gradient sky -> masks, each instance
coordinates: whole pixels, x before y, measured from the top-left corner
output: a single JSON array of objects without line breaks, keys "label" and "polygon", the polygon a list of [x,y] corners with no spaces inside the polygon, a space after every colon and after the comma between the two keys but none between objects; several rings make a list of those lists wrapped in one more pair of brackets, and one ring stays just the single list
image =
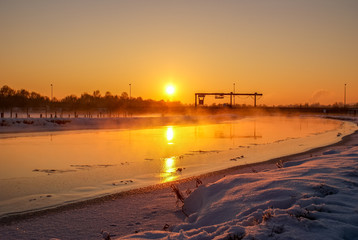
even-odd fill
[{"label": "gradient sky", "polygon": [[[186,103],[194,103],[194,92],[231,91],[235,82],[237,92],[259,92],[265,94],[258,104],[270,105],[320,102],[324,104],[343,102],[344,84],[347,83],[347,103],[358,102],[358,0],[302,0],[298,1],[284,0],[245,0],[222,1],[200,0],[193,1],[123,0],[63,0],[59,1],[17,0],[0,0],[0,85],[7,85],[16,89],[23,88],[50,96],[50,84],[54,84],[54,96],[60,98],[72,94],[79,95],[84,92],[90,93],[98,89],[103,95],[107,90],[116,95],[129,90],[129,83],[132,83],[132,96],[158,100],[166,98],[164,88],[169,81],[177,87],[174,99]],[[246,99],[237,99],[236,103],[245,103]]]}]

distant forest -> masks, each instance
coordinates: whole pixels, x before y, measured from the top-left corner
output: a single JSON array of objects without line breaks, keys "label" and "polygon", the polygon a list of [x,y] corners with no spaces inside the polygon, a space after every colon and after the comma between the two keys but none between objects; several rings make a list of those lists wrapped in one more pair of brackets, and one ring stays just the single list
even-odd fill
[{"label": "distant forest", "polygon": [[[98,89],[91,94],[83,93],[79,98],[75,95],[70,95],[60,100],[55,98],[51,99],[36,92],[30,92],[24,89],[15,90],[6,85],[0,88],[0,112],[3,117],[5,112],[10,112],[11,116],[16,112],[21,112],[25,113],[29,116],[29,112],[56,113],[62,115],[62,113],[73,113],[75,117],[80,113],[89,117],[93,114],[102,117],[100,116],[129,115],[139,113],[170,113],[168,112],[185,113],[190,109],[191,105],[185,105],[179,102],[157,101],[149,99],[144,101],[141,97],[133,98],[129,98],[128,93],[124,92],[119,96],[113,95],[107,91],[103,96]],[[288,111],[311,112],[345,112],[345,109],[354,108],[358,108],[358,103],[344,106],[343,103],[335,103],[331,105],[321,105],[318,103],[311,104],[305,103],[306,104],[284,105],[274,106],[258,105],[257,109],[272,111]],[[214,104],[210,106],[201,106],[201,109],[205,109],[214,112],[221,111],[229,106],[226,104]],[[253,109],[252,105],[240,104],[236,104],[233,108],[237,110],[248,109]]]},{"label": "distant forest", "polygon": [[30,92],[24,89],[15,90],[6,85],[0,89],[0,111],[4,112],[7,111],[12,111],[15,109],[19,109],[23,111],[43,111],[44,109],[50,111],[67,111],[90,112],[90,111],[103,112],[103,114],[108,114],[117,112],[129,112],[133,113],[140,112],[162,112],[170,108],[174,108],[178,110],[185,107],[179,102],[174,102],[156,101],[149,99],[144,101],[141,97],[133,98],[129,98],[128,93],[124,92],[119,96],[117,95],[112,95],[109,91],[102,95],[99,90],[94,91],[92,94],[84,93],[79,97],[75,95],[70,95],[60,100],[55,98],[51,99],[48,97],[35,92]]}]

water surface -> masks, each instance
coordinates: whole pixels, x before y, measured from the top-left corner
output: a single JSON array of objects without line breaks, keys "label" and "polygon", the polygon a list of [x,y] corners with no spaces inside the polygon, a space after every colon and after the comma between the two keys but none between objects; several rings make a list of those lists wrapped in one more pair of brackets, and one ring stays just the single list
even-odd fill
[{"label": "water surface", "polygon": [[165,126],[152,129],[130,130],[96,130],[16,134],[8,134],[0,136],[0,216],[51,207],[113,193],[174,180],[234,166],[263,161],[276,157],[300,152],[339,141],[343,136],[353,132],[356,128],[355,124],[326,119],[289,117],[257,117],[223,122],[216,124],[204,124],[187,126]]}]

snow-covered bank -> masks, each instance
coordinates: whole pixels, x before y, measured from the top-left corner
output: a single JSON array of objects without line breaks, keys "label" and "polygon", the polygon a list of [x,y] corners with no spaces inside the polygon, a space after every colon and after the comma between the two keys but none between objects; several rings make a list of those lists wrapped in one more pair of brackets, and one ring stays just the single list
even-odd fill
[{"label": "snow-covered bank", "polygon": [[214,183],[199,187],[185,199],[183,209],[188,216],[185,222],[174,227],[171,232],[159,231],[149,231],[121,238],[124,239],[272,239],[358,239],[358,145],[356,132],[354,136],[354,141],[344,146],[327,149],[319,155],[287,162],[281,167],[271,170],[227,176]]},{"label": "snow-covered bank", "polygon": [[[244,115],[231,114],[194,115],[150,116],[121,117],[105,118],[4,118],[0,119],[0,134],[13,133],[41,132],[56,131],[82,130],[101,129],[126,129],[133,128],[137,129],[142,128],[149,128],[168,125],[190,124],[211,123],[216,123],[224,121],[244,118]],[[311,116],[312,117],[325,118],[346,121],[357,121],[358,117],[348,116],[322,115]],[[302,115],[307,116],[311,115]]]}]

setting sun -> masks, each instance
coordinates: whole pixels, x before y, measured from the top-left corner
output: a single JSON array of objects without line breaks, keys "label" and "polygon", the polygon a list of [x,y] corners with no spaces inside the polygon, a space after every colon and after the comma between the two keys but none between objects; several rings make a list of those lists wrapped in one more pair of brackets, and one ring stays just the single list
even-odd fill
[{"label": "setting sun", "polygon": [[175,92],[175,87],[173,85],[170,85],[166,86],[166,93],[169,95],[173,95]]}]

